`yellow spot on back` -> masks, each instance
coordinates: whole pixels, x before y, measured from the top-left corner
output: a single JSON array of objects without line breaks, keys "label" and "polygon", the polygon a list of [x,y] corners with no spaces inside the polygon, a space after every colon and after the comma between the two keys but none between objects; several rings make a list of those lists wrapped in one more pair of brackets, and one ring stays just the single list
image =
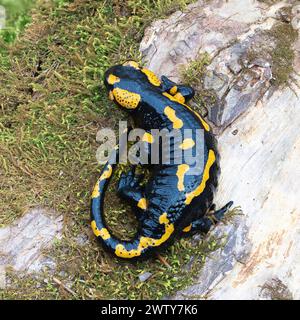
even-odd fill
[{"label": "yellow spot on back", "polygon": [[103,228],[100,230],[97,228],[95,220],[94,219],[91,223],[91,226],[94,234],[98,237],[100,236],[103,240],[106,240],[110,238],[111,237],[107,229],[105,228]]},{"label": "yellow spot on back", "polygon": [[161,245],[163,243],[168,240],[171,235],[174,231],[174,225],[170,223],[168,218],[167,217],[167,213],[163,213],[159,218],[159,223],[165,225],[165,231],[161,238],[157,239],[148,237],[141,237],[138,245],[136,249],[129,250],[129,251],[125,249],[125,248],[122,244],[118,244],[116,247],[115,252],[116,255],[123,258],[130,258],[138,256],[140,256],[143,250],[149,246],[153,247]]},{"label": "yellow spot on back", "polygon": [[110,165],[108,165],[106,170],[101,174],[103,175],[101,175],[99,180],[102,181],[102,180],[110,178],[112,173],[112,166]]},{"label": "yellow spot on back", "polygon": [[186,173],[189,169],[189,165],[185,164],[182,164],[178,166],[178,169],[176,174],[178,178],[178,182],[177,187],[179,191],[183,191],[185,190],[184,183],[184,177]]},{"label": "yellow spot on back", "polygon": [[137,206],[143,210],[146,210],[147,208],[147,202],[145,198],[141,198],[138,202]]},{"label": "yellow spot on back", "polygon": [[116,83],[120,82],[120,78],[119,78],[112,74],[110,74],[107,80],[107,82],[111,85],[115,84]]},{"label": "yellow spot on back", "polygon": [[201,122],[203,126],[206,131],[210,131],[210,128],[208,124],[198,113],[194,111],[194,112]]},{"label": "yellow spot on back", "polygon": [[166,92],[161,93],[172,101],[177,102],[179,102],[174,96]]},{"label": "yellow spot on back", "polygon": [[213,150],[209,150],[209,154],[208,157],[203,174],[203,176],[202,180],[200,184],[195,190],[191,192],[186,194],[186,197],[185,204],[190,204],[193,199],[194,198],[200,195],[204,190],[206,186],[206,182],[209,180],[210,174],[210,169],[214,163],[216,159],[215,154]]},{"label": "yellow spot on back", "polygon": [[178,93],[175,94],[174,97],[179,103],[184,104],[185,103],[185,99],[182,94],[178,92]]},{"label": "yellow spot on back", "polygon": [[168,106],[164,108],[164,113],[173,124],[173,128],[176,129],[180,129],[183,125],[183,121],[176,116],[176,114],[175,110]]},{"label": "yellow spot on back", "polygon": [[169,222],[168,218],[167,217],[167,213],[166,212],[162,214],[159,218],[159,223],[162,224],[168,224]]},{"label": "yellow spot on back", "polygon": [[144,142],[150,143],[150,144],[154,142],[154,138],[153,137],[150,133],[147,132],[143,135],[142,140]]},{"label": "yellow spot on back", "polygon": [[177,86],[173,86],[170,90],[170,94],[173,95],[175,95],[177,91]]},{"label": "yellow spot on back", "polygon": [[140,69],[139,66],[139,64],[135,61],[125,61],[127,62],[123,63],[123,66],[130,66],[138,70]]},{"label": "yellow spot on back", "polygon": [[174,96],[171,95],[165,92],[161,93],[172,101],[178,102],[179,103],[184,106],[189,110],[196,115],[199,120],[201,121],[202,125],[206,131],[210,131],[210,128],[206,121],[196,112],[191,108],[178,99],[178,95],[177,97],[175,97],[177,94]]},{"label": "yellow spot on back", "polygon": [[92,199],[93,197],[93,199],[98,197],[100,196],[99,187],[99,180],[98,180],[94,187],[91,197]]},{"label": "yellow spot on back", "polygon": [[206,131],[210,131],[210,128],[206,121],[195,111],[187,105],[185,104],[183,104],[183,105],[197,116],[197,117],[201,122],[203,126]]},{"label": "yellow spot on back", "polygon": [[106,170],[103,172],[95,185],[95,186],[92,193],[91,198],[94,198],[92,199],[99,197],[100,194],[99,189],[99,185],[101,181],[106,179],[110,178],[110,177],[112,173],[112,166],[110,165],[108,165]]},{"label": "yellow spot on back", "polygon": [[145,68],[144,67],[141,71],[146,75],[149,81],[149,82],[155,86],[160,86],[161,84],[161,82],[157,76],[151,71]]},{"label": "yellow spot on back", "polygon": [[134,109],[138,106],[141,99],[141,96],[138,94],[122,89],[118,88],[114,88],[113,90],[113,94],[117,102],[123,107],[129,109]]},{"label": "yellow spot on back", "polygon": [[192,228],[192,224],[189,225],[183,229],[183,232],[190,232]]},{"label": "yellow spot on back", "polygon": [[185,150],[192,148],[195,144],[194,140],[190,138],[186,138],[188,139],[184,139],[182,143],[182,144],[179,145],[179,148]]}]

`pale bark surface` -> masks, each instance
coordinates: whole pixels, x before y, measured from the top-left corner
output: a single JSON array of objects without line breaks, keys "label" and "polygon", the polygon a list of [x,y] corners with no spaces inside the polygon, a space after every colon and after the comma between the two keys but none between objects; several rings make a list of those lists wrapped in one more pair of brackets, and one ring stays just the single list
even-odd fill
[{"label": "pale bark surface", "polygon": [[[207,88],[213,90],[218,98],[215,105],[210,106],[208,119],[214,124],[218,137],[222,171],[219,188],[215,198],[218,208],[232,199],[236,206],[241,206],[244,215],[236,217],[231,224],[217,226],[211,234],[227,236],[227,242],[223,250],[218,250],[209,258],[194,285],[175,295],[174,299],[200,297],[211,299],[300,299],[300,210],[300,171],[299,167],[300,149],[299,125],[300,121],[300,90],[295,83],[280,89],[272,85],[272,62],[267,55],[253,62],[247,60],[247,52],[263,45],[276,46],[270,39],[266,39],[263,30],[270,30],[280,19],[284,19],[284,6],[292,9],[292,16],[288,18],[291,22],[294,28],[298,28],[296,16],[297,3],[280,2],[270,7],[260,2],[247,0],[230,0],[226,1],[198,2],[190,6],[186,13],[177,12],[167,19],[154,22],[147,31],[140,48],[148,67],[160,75],[164,74],[177,81],[180,75],[180,65],[188,64],[191,60],[196,59],[199,52],[207,52],[214,57],[206,75],[204,82]],[[300,72],[299,55],[299,39],[295,44],[295,59],[294,64],[295,74]]]}]

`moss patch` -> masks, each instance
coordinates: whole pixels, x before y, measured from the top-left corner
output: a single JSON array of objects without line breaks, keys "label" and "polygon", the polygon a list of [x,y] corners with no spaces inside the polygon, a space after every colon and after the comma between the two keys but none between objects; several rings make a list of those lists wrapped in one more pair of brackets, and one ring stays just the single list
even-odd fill
[{"label": "moss patch", "polygon": [[6,43],[12,43],[16,38],[24,29],[26,25],[30,22],[30,17],[28,13],[34,4],[36,0],[0,0],[0,4],[6,9],[6,13],[7,17],[5,27],[3,30],[0,30],[0,38]]},{"label": "moss patch", "polygon": [[298,32],[292,28],[291,24],[285,23],[278,23],[271,29],[270,34],[275,39],[276,43],[276,47],[271,53],[273,63],[272,66],[273,76],[277,85],[280,86],[287,84],[294,70],[293,66],[295,55],[293,47],[294,43],[298,37]]},{"label": "moss patch", "polygon": [[247,54],[247,59],[250,63],[256,59],[262,58],[271,62],[273,77],[273,86],[280,87],[288,86],[294,71],[293,65],[295,56],[293,45],[298,37],[298,32],[292,28],[290,23],[278,22],[270,30],[261,32],[261,39]]},{"label": "moss patch", "polygon": [[199,113],[204,117],[207,113],[206,106],[211,105],[215,102],[215,97],[211,90],[204,89],[204,78],[207,70],[207,66],[211,64],[211,58],[208,53],[200,53],[196,59],[191,61],[186,65],[182,67],[180,73],[180,77],[183,83],[187,83],[195,89],[196,93],[194,99],[195,107]]},{"label": "moss patch", "polygon": [[260,2],[265,3],[269,5],[273,5],[277,3],[282,2],[282,0],[257,0]]},{"label": "moss patch", "polygon": [[[167,295],[189,284],[201,266],[206,256],[223,243],[217,239],[205,240],[195,243],[189,239],[181,239],[165,253],[164,257],[170,267],[156,259],[134,264],[120,261],[105,253],[92,234],[89,225],[89,213],[90,193],[99,173],[99,168],[95,156],[98,145],[95,138],[98,130],[105,127],[115,128],[118,121],[125,117],[107,98],[107,94],[102,85],[103,72],[111,65],[130,58],[139,59],[138,46],[146,26],[155,19],[163,17],[193,1],[190,0],[120,1],[77,0],[73,1],[57,0],[53,1],[38,1],[37,6],[32,12],[31,23],[16,43],[1,45],[0,74],[2,83],[0,90],[0,195],[1,201],[0,222],[2,226],[9,224],[30,208],[39,205],[53,208],[64,214],[65,227],[63,240],[58,241],[50,254],[55,257],[58,267],[55,276],[74,291],[74,295],[59,286],[48,272],[32,277],[21,277],[10,271],[8,275],[10,286],[0,292],[1,299],[18,298],[34,299],[91,298],[131,298],[156,299]],[[134,231],[134,219],[126,207],[116,201],[113,183],[106,199],[106,213],[115,232],[119,235],[132,235]],[[152,272],[152,277],[145,282],[140,282],[138,276],[145,271]],[[90,240],[84,245],[80,245],[76,239],[84,234]]]}]

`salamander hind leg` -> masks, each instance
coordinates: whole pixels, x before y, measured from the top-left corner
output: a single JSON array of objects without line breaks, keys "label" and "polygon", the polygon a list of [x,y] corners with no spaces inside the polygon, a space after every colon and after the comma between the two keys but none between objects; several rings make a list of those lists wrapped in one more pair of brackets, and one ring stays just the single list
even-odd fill
[{"label": "salamander hind leg", "polygon": [[147,208],[147,202],[144,195],[144,188],[140,184],[141,180],[143,179],[144,175],[135,175],[135,168],[126,173],[122,173],[119,182],[117,192],[120,197],[136,208],[135,212],[138,218],[143,214]]},{"label": "salamander hind leg", "polygon": [[227,211],[232,207],[233,203],[233,201],[228,202],[223,208],[222,208],[216,211],[214,211],[213,216],[216,221],[218,221],[222,220],[222,219]]},{"label": "salamander hind leg", "polygon": [[190,235],[194,234],[195,232],[208,233],[212,226],[214,225],[223,218],[225,214],[230,208],[233,204],[233,202],[231,201],[228,203],[222,208],[218,210],[213,212],[209,218],[205,216],[194,221],[189,225],[183,229],[183,235],[187,236]]},{"label": "salamander hind leg", "polygon": [[204,218],[200,218],[194,221],[189,225],[182,230],[182,236],[190,236],[196,233],[197,232],[206,233],[204,234],[208,233],[213,223],[211,219],[206,217],[202,217]]},{"label": "salamander hind leg", "polygon": [[136,174],[135,171],[135,166],[132,166],[130,170],[127,172],[122,172],[122,173],[119,179],[118,186],[118,193],[121,197],[123,192],[123,191],[129,188],[130,189],[138,189],[140,188],[140,184],[144,177],[144,175],[142,174]]}]

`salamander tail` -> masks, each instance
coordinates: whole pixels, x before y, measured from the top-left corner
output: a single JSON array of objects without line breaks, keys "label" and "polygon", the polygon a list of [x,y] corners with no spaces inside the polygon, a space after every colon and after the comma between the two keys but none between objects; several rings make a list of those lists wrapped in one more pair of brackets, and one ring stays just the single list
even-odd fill
[{"label": "salamander tail", "polygon": [[97,182],[92,193],[91,200],[91,226],[94,234],[106,250],[121,258],[132,259],[143,256],[143,257],[153,250],[151,250],[152,239],[142,236],[142,232],[140,230],[133,239],[129,241],[125,241],[117,238],[108,230],[104,217],[104,209],[103,211],[105,193],[117,162],[115,160],[118,155],[118,149],[116,149],[110,159],[105,165]]}]

